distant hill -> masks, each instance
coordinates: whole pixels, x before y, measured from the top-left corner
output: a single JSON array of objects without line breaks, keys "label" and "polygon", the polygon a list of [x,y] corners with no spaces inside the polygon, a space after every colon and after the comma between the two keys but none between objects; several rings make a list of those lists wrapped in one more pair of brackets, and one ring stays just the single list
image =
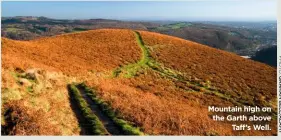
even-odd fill
[{"label": "distant hill", "polygon": [[256,53],[251,59],[270,65],[274,67],[277,67],[277,46],[273,46],[273,47],[268,48],[260,50],[261,51],[256,52]]},{"label": "distant hill", "polygon": [[147,28],[151,28],[160,25],[155,23],[143,22],[133,22],[116,20],[104,19],[99,19],[77,20],[68,20],[52,19],[44,17],[2,17],[2,28],[1,32],[2,36],[12,39],[19,40],[29,40],[37,38],[44,36],[52,36],[66,33],[77,32],[95,29],[106,28],[121,28],[130,29],[147,30]]},{"label": "distant hill", "polygon": [[260,23],[228,22],[204,22],[200,23],[196,22],[163,21],[125,21],[105,19],[70,20],[52,19],[45,17],[2,17],[2,26],[1,33],[3,37],[18,40],[29,40],[46,36],[52,36],[67,33],[77,32],[95,29],[110,28],[133,29],[151,31],[178,37],[188,40],[194,41],[199,43],[238,54],[244,56],[253,56],[257,50],[269,47],[276,44],[277,40],[277,36],[276,23],[269,22],[269,23],[264,22]]},{"label": "distant hill", "polygon": [[[175,135],[276,135],[277,133],[276,69],[267,65],[247,59],[242,58],[237,55],[194,42],[175,37],[147,31],[122,29],[99,29],[94,30],[40,38],[28,41],[21,41],[2,38],[2,99],[3,103],[1,128],[4,134],[13,135],[48,135],[111,134],[116,134],[101,120],[105,118],[100,116],[97,112],[92,112],[92,104],[96,103],[101,108],[94,108],[108,117],[112,124],[119,126],[114,129],[122,134]],[[270,123],[272,131],[232,131],[232,122],[214,121],[211,116],[213,113],[208,111],[208,106],[224,107],[229,106],[267,106],[272,108],[272,113],[263,113],[259,115],[269,115],[274,118]],[[253,122],[243,122],[249,125]],[[220,115],[229,115],[227,112]],[[86,121],[92,123],[82,123]],[[78,85],[74,83],[83,83]]]},{"label": "distant hill", "polygon": [[[184,39],[193,41],[226,51],[233,52],[240,55],[253,55],[257,50],[262,48],[266,48],[273,45],[277,43],[277,30],[264,28],[254,28],[256,23],[252,23],[253,28],[245,28],[244,26],[240,27],[240,26],[237,27],[235,23],[228,25],[215,25],[212,23],[208,24],[188,22],[182,22],[180,23],[176,23],[165,25],[151,29],[153,31],[173,36],[179,37]],[[271,25],[273,24],[268,24]]]}]

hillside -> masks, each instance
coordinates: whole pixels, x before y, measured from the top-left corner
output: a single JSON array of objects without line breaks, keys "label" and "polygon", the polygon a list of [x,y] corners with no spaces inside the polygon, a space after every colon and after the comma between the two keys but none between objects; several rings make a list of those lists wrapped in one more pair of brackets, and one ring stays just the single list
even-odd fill
[{"label": "hillside", "polygon": [[[29,67],[30,63],[34,63],[35,67],[41,67],[37,65],[41,65],[47,67],[51,69],[56,69],[68,73],[75,73],[79,72],[81,73],[86,72],[91,70],[100,71],[108,71],[122,64],[127,63],[131,63],[137,60],[140,56],[141,51],[136,42],[134,34],[130,31],[112,30],[99,30],[93,31],[85,32],[81,34],[70,34],[38,39],[30,41],[15,41],[7,39],[3,39],[3,49],[2,56],[3,62],[5,63],[4,67],[11,65],[15,67],[19,67],[25,69]],[[7,55],[12,56],[16,56],[16,58],[5,57]],[[121,37],[120,34],[125,34]]]},{"label": "hillside", "polygon": [[[276,93],[276,69],[261,63],[239,57],[240,56],[193,42],[170,36],[144,31],[136,31],[124,29],[100,29],[77,33],[73,33],[43,38],[27,41],[18,41],[2,38],[2,97],[3,104],[2,109],[2,134],[11,135],[123,135],[263,135],[277,135],[276,119],[271,122],[272,126],[272,131],[232,131],[231,122],[217,122],[213,121],[208,110],[208,106],[269,106],[273,108],[272,117],[276,117],[277,108]],[[54,127],[53,131],[47,128]]]},{"label": "hillside", "polygon": [[277,67],[277,46],[272,46],[272,47],[260,50],[261,51],[256,52],[256,54],[250,59],[257,61],[267,64],[274,67]]},{"label": "hillside", "polygon": [[17,40],[30,40],[42,37],[58,35],[68,33],[78,32],[96,29],[114,28],[151,31],[177,37],[196,42],[215,48],[235,53],[244,56],[252,56],[259,50],[275,45],[277,41],[277,26],[276,22],[252,22],[248,23],[240,22],[202,22],[160,21],[126,21],[106,19],[91,19],[79,20],[53,19],[45,17],[30,17],[21,16],[17,17],[4,17],[0,20],[2,25],[1,32],[2,37]]},{"label": "hillside", "polygon": [[51,36],[58,35],[66,33],[78,32],[95,29],[108,28],[134,29],[137,30],[147,30],[147,28],[152,28],[160,25],[158,24],[146,22],[135,22],[115,20],[105,19],[91,19],[79,20],[53,19],[45,17],[30,17],[20,16],[18,17],[4,17],[1,19],[2,23],[1,35],[8,38],[16,40],[30,40],[38,38],[43,36]]},{"label": "hillside", "polygon": [[258,23],[252,23],[244,25],[243,23],[237,22],[232,22],[223,24],[223,21],[220,25],[220,22],[216,23],[209,23],[179,22],[181,23],[176,23],[159,26],[155,28],[149,28],[150,31],[158,32],[159,33],[177,37],[196,42],[215,48],[235,53],[239,55],[245,55],[249,56],[253,55],[258,49],[267,48],[272,45],[276,44],[277,40],[277,32],[275,24],[268,23],[264,23],[266,27],[263,26],[259,27],[259,25],[263,23],[256,22]]}]

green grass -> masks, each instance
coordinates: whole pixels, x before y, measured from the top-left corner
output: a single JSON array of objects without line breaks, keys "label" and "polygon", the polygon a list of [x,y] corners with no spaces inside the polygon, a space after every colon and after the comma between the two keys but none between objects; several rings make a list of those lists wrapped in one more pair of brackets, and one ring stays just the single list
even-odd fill
[{"label": "green grass", "polygon": [[140,46],[142,51],[141,59],[138,62],[126,65],[122,67],[122,66],[117,68],[112,72],[112,76],[115,77],[119,77],[117,76],[121,75],[126,78],[131,78],[146,70],[149,66],[148,64],[152,62],[150,61],[153,61],[150,55],[149,50],[147,47],[145,47],[141,37],[139,33],[137,32],[133,32],[135,33],[138,46]]},{"label": "green grass", "polygon": [[83,115],[88,125],[90,125],[92,134],[97,135],[107,135],[108,133],[101,121],[99,120],[97,116],[93,114],[91,109],[80,93],[75,84],[69,84],[68,87],[69,90],[74,99],[78,105],[81,111],[82,111],[82,115]]},{"label": "green grass", "polygon": [[168,26],[173,29],[174,28],[175,29],[176,27],[176,29],[184,27],[191,26],[192,24],[191,23],[181,22],[180,23],[170,24]]},{"label": "green grass", "polygon": [[32,93],[34,92],[34,90],[32,86],[29,86],[26,88],[27,92]]},{"label": "green grass", "polygon": [[180,23],[176,23],[164,25],[161,26],[156,28],[156,30],[163,31],[171,29],[179,29],[185,27],[191,26],[192,24],[191,23],[181,22]]},{"label": "green grass", "polygon": [[87,31],[89,29],[81,28],[75,28],[70,32],[78,32]]},{"label": "green grass", "polygon": [[13,28],[15,27],[12,27],[4,29],[8,32],[14,32],[21,31],[23,29]]},{"label": "green grass", "polygon": [[170,27],[161,26],[159,27],[157,27],[156,30],[162,31],[170,29],[168,28]]},{"label": "green grass", "polygon": [[118,117],[117,118],[117,113],[111,108],[109,104],[102,100],[101,98],[97,97],[95,91],[86,86],[84,83],[82,83],[78,85],[84,89],[86,94],[96,103],[103,112],[104,113],[121,129],[124,134],[129,135],[144,135],[144,133],[140,131],[140,129],[136,127],[135,127],[128,122]]}]

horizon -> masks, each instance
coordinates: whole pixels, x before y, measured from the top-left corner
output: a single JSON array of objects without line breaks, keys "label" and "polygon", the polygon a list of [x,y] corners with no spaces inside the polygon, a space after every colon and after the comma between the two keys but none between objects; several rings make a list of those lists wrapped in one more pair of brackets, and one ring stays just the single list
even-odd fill
[{"label": "horizon", "polygon": [[149,2],[145,1],[139,2],[135,2],[121,1],[117,2],[113,1],[109,2],[91,1],[74,2],[72,1],[65,2],[51,1],[46,2],[38,1],[29,2],[15,1],[2,1],[2,17],[30,16],[37,17],[45,17],[53,19],[67,19],[71,20],[96,19],[107,19],[133,21],[197,21],[226,22],[230,21],[235,22],[249,22],[272,21],[277,21],[277,14],[276,0],[236,0],[234,1],[181,1],[173,2],[169,1],[163,2]]},{"label": "horizon", "polygon": [[98,19],[107,20],[126,21],[131,22],[197,22],[201,23],[206,22],[239,22],[239,23],[243,22],[248,23],[246,22],[252,23],[252,22],[254,23],[259,22],[257,23],[268,22],[277,22],[277,18],[276,20],[272,19],[266,20],[174,20],[166,19],[168,20],[162,19],[157,20],[141,19],[137,20],[131,19],[119,19],[101,18],[94,18],[76,19],[72,19],[64,18],[66,19],[59,18],[55,18],[43,16],[2,16],[2,18],[9,18],[26,17],[32,17],[37,18],[41,17],[49,19],[58,20],[94,20]]},{"label": "horizon", "polygon": [[[203,22],[201,23],[206,22],[260,22],[258,23],[265,22],[277,22],[277,19],[269,19],[261,20],[263,19],[259,20],[203,20],[205,19],[199,20],[183,20],[185,19],[180,20],[179,18],[179,20],[173,19],[175,20],[171,19],[161,19],[157,20],[156,18],[156,20],[150,19],[142,19],[136,20],[138,19],[134,20],[127,20],[123,19],[125,20],[119,20],[121,21],[141,21],[139,22],[143,21],[146,22],[144,21],[157,22],[167,21],[170,22],[201,22],[199,23]],[[117,20],[119,19],[107,19],[110,20]],[[95,18],[98,19],[103,19],[101,18]],[[79,20],[78,18],[77,20]],[[87,20],[86,18],[85,20]]]}]

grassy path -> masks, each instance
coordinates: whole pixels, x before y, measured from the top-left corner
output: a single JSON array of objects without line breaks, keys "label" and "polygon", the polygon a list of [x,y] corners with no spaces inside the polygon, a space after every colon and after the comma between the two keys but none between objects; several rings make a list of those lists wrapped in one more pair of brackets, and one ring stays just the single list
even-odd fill
[{"label": "grassy path", "polygon": [[107,131],[110,135],[123,135],[119,129],[118,126],[116,126],[114,122],[105,114],[101,111],[98,105],[90,99],[86,93],[85,88],[80,85],[78,85],[77,88],[80,92],[82,96],[89,106],[92,111],[92,113],[96,115],[103,125]]},{"label": "grassy path", "polygon": [[137,33],[135,30],[134,34],[136,35],[137,44],[141,47],[142,53],[140,60],[138,62],[130,64],[123,66],[122,66],[118,68],[113,71],[113,77],[115,77],[122,76],[126,78],[130,78],[135,76],[139,74],[138,73],[143,71],[145,69],[149,68],[149,62],[152,61],[149,51],[143,44],[144,44],[140,35],[138,31]]},{"label": "grassy path", "polygon": [[180,88],[184,90],[197,92],[201,92],[205,94],[213,95],[219,97],[223,99],[231,102],[235,105],[240,106],[247,105],[252,106],[256,106],[255,102],[250,102],[246,100],[239,99],[231,95],[231,93],[225,92],[216,88],[209,83],[203,82],[193,81],[185,78],[181,72],[168,68],[154,60],[151,56],[150,52],[148,47],[146,47],[139,32],[135,31],[134,32],[138,46],[140,47],[142,51],[142,55],[139,61],[135,63],[119,67],[113,71],[113,77],[117,77],[122,76],[126,78],[130,78],[138,75],[144,73],[145,70],[150,69],[151,69],[164,76],[174,81],[175,82],[179,82],[186,86],[181,86]]},{"label": "grassy path", "polygon": [[80,134],[85,135],[109,135],[109,133],[106,129],[103,124],[99,119],[93,112],[92,114],[92,110],[87,103],[83,98],[81,94],[79,89],[74,84],[70,84],[69,83],[68,88],[72,102],[71,101],[72,106],[76,106],[76,108],[71,108],[76,110],[74,110],[81,128],[82,133]]},{"label": "grassy path", "polygon": [[82,132],[81,134],[90,135],[145,135],[139,129],[139,128],[133,126],[125,120],[118,118],[116,114],[110,106],[102,100],[96,96],[94,92],[83,83],[79,84],[74,84],[68,85],[69,92],[70,92],[75,101],[75,103],[79,107],[73,108],[75,112],[80,124]]},{"label": "grassy path", "polygon": [[145,135],[144,133],[140,131],[140,129],[134,126],[129,122],[126,121],[119,117],[117,113],[111,108],[111,106],[96,95],[96,91],[88,87],[83,83],[82,83],[78,85],[78,86],[83,89],[84,93],[88,96],[85,97],[89,99],[97,105],[99,110],[110,119],[113,123],[112,125],[115,125],[115,128],[118,128],[123,135]]}]

